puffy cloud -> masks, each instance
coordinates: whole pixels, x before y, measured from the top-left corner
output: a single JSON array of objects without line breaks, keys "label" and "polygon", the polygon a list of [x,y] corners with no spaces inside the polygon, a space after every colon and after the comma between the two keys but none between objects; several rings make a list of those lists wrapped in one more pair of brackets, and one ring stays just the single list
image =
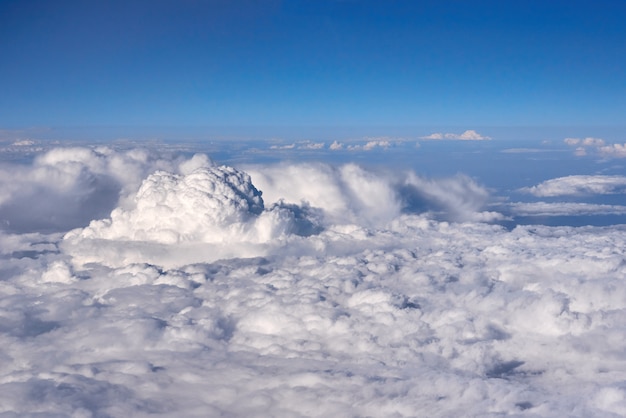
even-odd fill
[{"label": "puffy cloud", "polygon": [[295,143],[291,143],[293,144],[281,145],[274,145],[270,146],[270,149],[277,150],[283,150],[294,149],[296,145]]},{"label": "puffy cloud", "polygon": [[567,138],[563,140],[567,145],[576,146],[575,153],[578,156],[584,156],[588,155],[590,150],[604,157],[611,158],[626,158],[626,144],[622,144],[616,143],[607,145],[605,140],[599,138],[589,137],[585,138]]},{"label": "puffy cloud", "polygon": [[622,176],[588,175],[573,175],[571,176],[561,177],[545,181],[535,186],[527,187],[520,189],[523,192],[532,194],[539,197],[551,197],[556,196],[602,194],[613,194],[626,192],[626,177]]},{"label": "puffy cloud", "polygon": [[382,225],[403,212],[418,213],[428,213],[439,219],[462,221],[494,221],[502,218],[501,214],[482,212],[489,199],[489,192],[468,177],[460,175],[452,178],[434,179],[425,179],[412,172],[391,174],[369,172],[353,164],[345,165],[337,168],[321,164],[300,164],[298,165],[279,165],[271,167],[247,167],[246,171],[250,173],[254,183],[263,191],[266,201],[273,202],[283,199],[287,202],[294,203],[306,202],[324,211],[327,221],[333,223],[357,222],[369,226]]},{"label": "puffy cloud", "polygon": [[177,162],[160,158],[151,151],[136,149],[124,152],[118,152],[103,147],[92,149],[76,147],[72,148],[56,148],[37,156],[30,165],[6,164],[0,167],[0,224],[3,229],[17,232],[40,231],[60,231],[88,224],[91,219],[105,216],[118,204],[124,206],[137,189],[147,174],[159,168],[175,170]]},{"label": "puffy cloud", "polygon": [[[60,190],[76,190],[83,178],[110,176],[125,199],[109,195],[116,208],[109,217],[68,233],[0,233],[0,412],[9,416],[51,415],[66,416],[251,416],[449,416],[516,415],[565,416],[574,411],[587,417],[623,413],[626,318],[626,228],[518,226],[512,229],[472,221],[494,216],[483,210],[489,200],[489,191],[467,176],[428,180],[413,173],[380,173],[351,164],[335,167],[323,164],[257,165],[242,170],[216,165],[203,155],[167,162],[144,154],[75,150],[49,154],[19,171],[29,184],[39,181],[33,171],[57,168]],[[92,215],[100,213],[92,206],[83,207]]]},{"label": "puffy cloud", "polygon": [[337,167],[321,164],[300,164],[296,165],[279,165],[268,167],[247,167],[246,171],[250,174],[254,182],[263,192],[266,202],[277,202],[281,200],[293,204],[307,203],[324,211],[328,223],[356,222],[358,218],[362,223],[370,225],[391,220],[395,216],[400,213],[401,207],[391,181],[384,176],[368,172],[353,164]]},{"label": "puffy cloud", "polygon": [[[489,411],[512,415],[527,412],[558,416],[574,410],[593,416],[620,409],[622,373],[626,285],[622,251],[626,243],[623,228],[577,228],[519,227],[509,231],[496,225],[436,222],[417,215],[398,215],[387,228],[368,230],[338,228],[307,237],[308,246],[275,249],[262,258],[233,258],[169,268],[142,263],[109,268],[97,262],[78,270],[66,262],[70,253],[47,253],[39,247],[37,257],[11,258],[0,267],[3,277],[0,299],[0,338],[3,358],[0,394],[3,412],[26,416],[42,410],[56,415],[133,415],[152,414],[190,416],[198,413],[216,415],[328,415],[417,416],[434,414],[477,416]],[[183,243],[171,243],[166,251],[178,249]],[[0,235],[8,243],[16,239]]]},{"label": "puffy cloud", "polygon": [[584,138],[565,138],[564,143],[570,146],[598,147],[605,145],[605,141],[601,138],[589,137]]},{"label": "puffy cloud", "polygon": [[598,148],[599,152],[604,156],[618,158],[626,158],[626,144],[609,144],[611,145],[602,146]]},{"label": "puffy cloud", "polygon": [[387,139],[378,139],[372,140],[366,142],[365,144],[350,145],[346,148],[351,151],[370,151],[376,148],[381,148],[386,149],[392,145],[391,141]]},{"label": "puffy cloud", "polygon": [[329,147],[329,149],[335,151],[335,150],[339,150],[343,149],[343,144],[342,144],[335,140]]},{"label": "puffy cloud", "polygon": [[420,139],[431,140],[490,140],[490,137],[481,135],[474,130],[467,130],[460,134],[450,133],[435,133],[425,136],[420,137]]},{"label": "puffy cloud", "polygon": [[[180,165],[183,174],[158,171],[148,176],[139,189],[130,208],[119,207],[111,212],[110,218],[92,221],[88,227],[72,231],[65,236],[65,248],[73,252],[76,260],[84,264],[95,260],[114,265],[140,259],[142,250],[158,254],[157,259],[149,258],[150,262],[172,265],[178,265],[206,259],[205,251],[212,252],[211,260],[239,253],[246,245],[249,251],[241,253],[247,256],[264,255],[265,248],[259,245],[293,234],[300,235],[312,234],[320,230],[317,213],[306,205],[299,206],[278,201],[266,210],[260,191],[253,186],[248,175],[231,167],[211,165],[209,161],[197,157]],[[165,256],[161,255],[171,244],[183,244],[185,254],[174,253],[167,262]],[[94,253],[90,250],[99,246],[109,250]]]}]

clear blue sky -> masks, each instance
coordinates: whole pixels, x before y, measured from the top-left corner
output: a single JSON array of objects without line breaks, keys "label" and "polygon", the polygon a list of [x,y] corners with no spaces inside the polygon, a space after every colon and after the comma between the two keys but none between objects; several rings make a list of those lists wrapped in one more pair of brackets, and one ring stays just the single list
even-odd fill
[{"label": "clear blue sky", "polygon": [[113,125],[158,126],[348,125],[353,126],[443,125],[472,127],[519,125],[626,125],[626,1],[528,0],[513,1],[321,0],[100,1],[0,0],[0,130],[24,127]]}]

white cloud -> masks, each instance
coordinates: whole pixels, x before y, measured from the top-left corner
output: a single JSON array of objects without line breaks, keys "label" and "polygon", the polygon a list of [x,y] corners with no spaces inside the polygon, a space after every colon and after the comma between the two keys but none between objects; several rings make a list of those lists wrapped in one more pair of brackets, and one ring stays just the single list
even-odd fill
[{"label": "white cloud", "polygon": [[588,155],[590,150],[597,154],[607,158],[626,158],[626,144],[621,144],[617,143],[611,144],[606,144],[606,141],[600,138],[588,137],[584,138],[567,138],[563,140],[567,145],[576,146],[575,153],[578,156],[584,156]]},{"label": "white cloud", "polygon": [[372,226],[387,222],[402,212],[428,213],[440,219],[465,221],[478,219],[493,221],[500,218],[500,214],[492,214],[488,216],[482,212],[489,198],[488,191],[468,177],[460,175],[452,178],[428,179],[417,176],[413,172],[390,174],[368,172],[358,166],[350,164],[336,168],[320,164],[286,165],[267,167],[247,167],[246,171],[250,173],[254,184],[258,186],[267,202],[274,202],[284,198],[286,202],[298,204],[303,201],[323,210],[330,223],[358,222]]},{"label": "white cloud", "polygon": [[420,139],[431,140],[490,140],[490,137],[481,135],[474,130],[467,130],[460,134],[450,133],[435,133],[425,136],[420,137]]},{"label": "white cloud", "polygon": [[521,191],[540,197],[564,196],[571,195],[608,194],[626,193],[626,176],[586,175],[573,175],[571,176],[561,177],[545,181],[535,186],[522,188]]},{"label": "white cloud", "polygon": [[377,139],[375,140],[369,140],[364,144],[350,145],[346,148],[351,151],[370,151],[376,148],[381,148],[386,149],[392,145],[391,141],[387,139]]},{"label": "white cloud", "polygon": [[626,206],[618,205],[596,204],[572,202],[518,202],[509,204],[513,213],[518,216],[573,216],[596,215],[626,215]]},{"label": "white cloud", "polygon": [[15,141],[10,145],[14,146],[21,147],[27,146],[31,146],[35,144],[36,143],[32,140],[24,139],[26,140],[19,140]]},{"label": "white cloud", "polygon": [[[37,185],[63,198],[84,189],[91,179],[112,176],[118,192],[107,194],[108,205],[118,206],[111,216],[62,237],[60,233],[0,233],[0,413],[9,416],[55,415],[60,416],[452,416],[515,415],[566,416],[575,410],[588,417],[623,413],[626,319],[626,228],[519,226],[513,229],[472,221],[494,216],[484,211],[490,193],[470,178],[425,179],[413,173],[379,173],[351,164],[336,167],[320,164],[256,165],[244,171],[216,165],[204,156],[169,161],[146,152],[72,149],[49,153],[28,166],[10,166],[23,186]],[[540,203],[517,210],[556,213],[557,204],[541,209]],[[96,219],[100,212],[93,204],[80,209]],[[17,197],[9,195],[2,204],[11,204]],[[558,204],[570,214],[578,209]],[[66,200],[51,202],[62,208]],[[27,201],[37,202],[32,192]]]},{"label": "white cloud", "polygon": [[274,145],[270,146],[270,149],[277,150],[285,150],[294,149],[296,145],[295,143],[291,143],[293,144],[281,145]]},{"label": "white cloud", "polygon": [[313,142],[306,142],[298,146],[299,149],[318,150],[323,149],[325,145],[325,143],[321,142],[317,143]]},{"label": "white cloud", "polygon": [[9,230],[18,232],[66,230],[71,227],[84,226],[94,217],[106,216],[109,211],[119,204],[123,205],[137,189],[143,178],[150,172],[159,168],[174,169],[175,162],[160,159],[154,153],[143,150],[133,150],[119,153],[107,148],[90,149],[86,148],[58,148],[39,155],[34,160],[30,166],[16,165],[5,165],[0,167],[0,223]]},{"label": "white cloud", "polygon": [[330,150],[339,150],[343,149],[343,144],[335,140],[329,147]]},{"label": "white cloud", "polygon": [[599,152],[604,156],[618,158],[626,158],[626,144],[609,144],[611,145],[602,146],[598,148]]}]

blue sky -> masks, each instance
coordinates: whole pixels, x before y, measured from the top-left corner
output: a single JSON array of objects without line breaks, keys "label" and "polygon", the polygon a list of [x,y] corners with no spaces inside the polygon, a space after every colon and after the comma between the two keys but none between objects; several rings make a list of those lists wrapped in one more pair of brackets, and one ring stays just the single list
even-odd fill
[{"label": "blue sky", "polygon": [[626,104],[626,1],[351,1],[300,0],[282,1],[84,1],[4,0],[0,2],[0,130],[33,127],[110,126],[395,126],[457,126],[469,129],[484,126],[623,126]]}]

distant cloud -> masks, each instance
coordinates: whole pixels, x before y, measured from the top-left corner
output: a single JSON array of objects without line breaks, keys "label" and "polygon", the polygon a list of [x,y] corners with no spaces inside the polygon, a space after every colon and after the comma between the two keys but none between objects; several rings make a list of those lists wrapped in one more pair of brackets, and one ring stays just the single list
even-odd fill
[{"label": "distant cloud", "polygon": [[626,158],[626,143],[624,144],[613,144],[599,147],[598,151],[605,156],[619,158]]},{"label": "distant cloud", "polygon": [[349,145],[346,149],[353,151],[370,151],[376,148],[381,148],[385,149],[391,146],[391,142],[385,138],[381,140],[371,140],[366,143],[362,145]]},{"label": "distant cloud", "polygon": [[469,141],[484,140],[490,140],[490,137],[481,135],[474,130],[467,130],[460,134],[450,133],[434,133],[426,136],[420,137],[420,139],[431,140],[465,140]]},{"label": "distant cloud", "polygon": [[307,150],[316,150],[323,149],[326,143],[320,142],[318,143],[310,141],[300,141],[302,142],[288,144],[284,145],[274,145],[270,146],[270,149],[275,150],[290,150],[294,149]]},{"label": "distant cloud", "polygon": [[339,150],[343,149],[343,144],[342,144],[335,140],[329,147],[330,150]]},{"label": "distant cloud", "polygon": [[626,193],[626,176],[582,175],[574,175],[572,176],[561,177],[545,181],[535,186],[522,188],[520,191],[540,197],[569,196],[600,194],[611,194]]},{"label": "distant cloud", "polygon": [[613,144],[606,144],[606,141],[600,138],[588,137],[584,138],[565,138],[564,143],[575,148],[575,155],[580,156],[586,156],[591,152],[604,157],[611,158],[626,158],[626,143],[622,144],[617,143]]},{"label": "distant cloud", "polygon": [[324,142],[314,143],[316,142],[306,142],[298,146],[298,149],[315,150],[319,150],[324,148],[325,144]]},{"label": "distant cloud", "polygon": [[35,144],[36,143],[32,140],[19,140],[14,142],[10,145],[15,146],[22,147],[27,146],[31,146]]},{"label": "distant cloud", "polygon": [[597,204],[570,202],[518,202],[510,204],[511,209],[514,214],[518,216],[573,216],[596,215],[626,215],[626,206],[620,205]]},{"label": "distant cloud", "polygon": [[270,146],[270,149],[277,150],[285,150],[294,149],[296,146],[295,142],[291,144],[283,145],[274,145]]}]

